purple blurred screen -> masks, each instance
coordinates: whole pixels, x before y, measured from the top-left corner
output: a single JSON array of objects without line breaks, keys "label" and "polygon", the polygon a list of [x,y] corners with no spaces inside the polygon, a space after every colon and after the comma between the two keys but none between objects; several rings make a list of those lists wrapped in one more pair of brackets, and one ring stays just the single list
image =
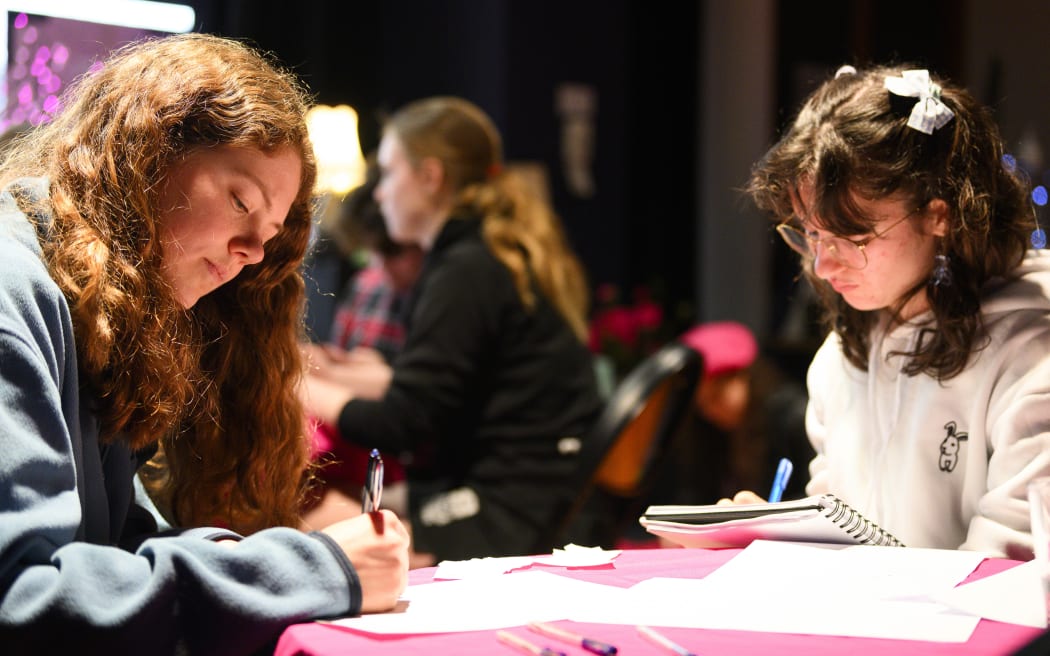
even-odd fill
[{"label": "purple blurred screen", "polygon": [[168,34],[162,31],[89,22],[60,17],[35,15],[31,13],[9,11],[6,16],[8,41],[7,46],[8,57],[4,86],[7,101],[0,120],[0,133],[14,126],[39,124],[47,121],[57,110],[61,101],[61,94],[73,81],[99,64],[111,50],[130,42],[146,37]]}]

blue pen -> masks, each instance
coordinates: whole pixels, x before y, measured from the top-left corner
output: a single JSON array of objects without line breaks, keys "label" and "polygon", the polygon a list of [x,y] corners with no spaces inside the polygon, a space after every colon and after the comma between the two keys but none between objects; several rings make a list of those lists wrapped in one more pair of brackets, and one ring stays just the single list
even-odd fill
[{"label": "blue pen", "polygon": [[788,458],[782,458],[779,462],[770,494],[768,500],[771,503],[779,502],[787,485],[793,470],[793,464]]},{"label": "blue pen", "polygon": [[366,474],[366,478],[362,494],[362,509],[364,513],[370,513],[379,509],[382,494],[383,476],[384,469],[383,462],[377,449],[372,449],[369,458]]}]

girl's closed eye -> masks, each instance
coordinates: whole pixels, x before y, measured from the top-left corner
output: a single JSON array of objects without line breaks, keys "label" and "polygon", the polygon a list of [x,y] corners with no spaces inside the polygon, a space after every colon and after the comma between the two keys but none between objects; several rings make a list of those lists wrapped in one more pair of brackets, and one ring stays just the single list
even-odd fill
[{"label": "girl's closed eye", "polygon": [[233,194],[232,197],[235,208],[239,211],[243,213],[248,213],[248,210],[246,206],[236,194]]}]

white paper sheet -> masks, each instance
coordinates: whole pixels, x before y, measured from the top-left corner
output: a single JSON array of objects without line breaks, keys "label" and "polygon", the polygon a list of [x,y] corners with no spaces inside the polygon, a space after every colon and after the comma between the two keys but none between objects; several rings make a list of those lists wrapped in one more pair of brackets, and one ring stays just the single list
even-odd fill
[{"label": "white paper sheet", "polygon": [[562,549],[554,549],[551,554],[534,556],[477,558],[459,561],[443,561],[439,563],[434,575],[434,580],[456,580],[479,577],[496,576],[535,564],[548,566],[571,567],[593,567],[607,565],[620,555],[621,550],[604,550],[600,547],[590,547],[568,544]]},{"label": "white paper sheet", "polygon": [[1046,628],[1046,610],[1037,562],[1030,561],[937,595],[936,600],[952,608],[988,619],[1038,628]]},{"label": "white paper sheet", "polygon": [[929,599],[932,593],[951,589],[968,576],[985,558],[985,554],[969,551],[871,546],[836,547],[823,545],[757,540],[705,579],[709,586],[719,586],[713,591],[726,597],[749,596],[772,590],[790,591],[793,599],[807,598],[824,599],[831,597],[878,599]]},{"label": "white paper sheet", "polygon": [[757,541],[704,579],[652,578],[628,589],[585,582],[535,569],[496,576],[485,576],[410,586],[397,612],[337,620],[334,624],[374,633],[402,634],[486,630],[524,625],[532,621],[572,620],[582,622],[849,636],[946,642],[966,642],[979,621],[979,616],[954,610],[936,601],[978,566],[984,555],[970,552],[888,547],[840,547]]},{"label": "white paper sheet", "polygon": [[984,557],[980,554],[955,551],[870,546],[838,548],[823,545],[757,541],[703,580],[656,578],[633,585],[623,605],[597,613],[588,608],[576,608],[568,620],[664,626],[955,642],[967,641],[980,618],[955,612],[931,600],[934,593],[946,591],[966,577]]},{"label": "white paper sheet", "polygon": [[522,557],[495,557],[479,558],[457,561],[440,561],[434,574],[435,581],[446,580],[459,580],[471,578],[482,578],[494,576],[500,576],[513,570],[531,566],[534,558],[527,556]]},{"label": "white paper sheet", "polygon": [[646,624],[654,626],[715,629],[950,642],[966,642],[979,621],[977,617],[954,613],[937,604],[917,601],[896,601],[856,599],[818,601],[796,599],[793,590],[768,590],[765,597],[725,599],[703,585],[703,580],[653,578],[632,587],[622,606],[597,613],[588,608],[577,608],[567,619],[582,622],[629,624]]},{"label": "white paper sheet", "polygon": [[397,634],[438,633],[495,629],[522,625],[535,621],[553,621],[565,619],[573,607],[579,604],[595,607],[600,610],[616,606],[627,593],[626,589],[581,581],[541,571],[525,571],[494,577],[471,578],[463,580],[428,583],[409,587],[394,612],[336,620],[330,623],[372,633]]},{"label": "white paper sheet", "polygon": [[551,555],[539,556],[534,559],[534,563],[549,566],[555,566],[571,568],[604,566],[611,563],[621,554],[621,550],[605,550],[600,547],[587,547],[568,543],[563,549],[554,549]]}]

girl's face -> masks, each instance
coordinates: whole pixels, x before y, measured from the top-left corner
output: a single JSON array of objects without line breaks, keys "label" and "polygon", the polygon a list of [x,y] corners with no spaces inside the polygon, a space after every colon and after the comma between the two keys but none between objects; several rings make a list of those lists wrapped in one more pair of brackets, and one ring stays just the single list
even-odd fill
[{"label": "girl's face", "polygon": [[302,164],[298,153],[289,146],[269,154],[257,149],[221,146],[194,150],[170,169],[160,196],[159,218],[163,252],[163,273],[183,307],[190,308],[201,298],[237,276],[245,266],[262,262],[265,244],[280,231],[299,190]]},{"label": "girl's face", "polygon": [[725,431],[733,431],[743,423],[750,399],[750,373],[747,369],[703,378],[698,384],[694,395],[694,403],[700,414],[713,425]]},{"label": "girl's face", "polygon": [[435,213],[434,191],[429,173],[423,166],[417,166],[409,157],[398,135],[388,132],[381,139],[377,155],[377,161],[381,176],[373,196],[379,204],[386,223],[387,230],[394,241],[406,243],[418,243],[428,249],[434,233]]},{"label": "girl's face", "polygon": [[[821,243],[811,246],[815,255],[813,268],[816,275],[827,282],[854,309],[862,311],[879,310],[891,307],[916,285],[930,276],[937,250],[937,238],[945,236],[947,228],[947,206],[942,200],[934,200],[925,209],[917,210],[909,200],[892,196],[876,200],[855,199],[860,210],[877,221],[873,233],[857,235],[836,235],[856,241],[870,239],[864,248],[867,264],[861,269],[847,267],[837,255]],[[819,240],[833,235],[820,228],[821,220],[807,209],[813,207],[814,192],[812,186],[802,185],[799,190],[800,206],[794,207],[798,217],[808,217],[804,223],[805,232]],[[924,291],[911,299],[902,310],[902,317],[907,320],[928,309],[928,300]]]}]

